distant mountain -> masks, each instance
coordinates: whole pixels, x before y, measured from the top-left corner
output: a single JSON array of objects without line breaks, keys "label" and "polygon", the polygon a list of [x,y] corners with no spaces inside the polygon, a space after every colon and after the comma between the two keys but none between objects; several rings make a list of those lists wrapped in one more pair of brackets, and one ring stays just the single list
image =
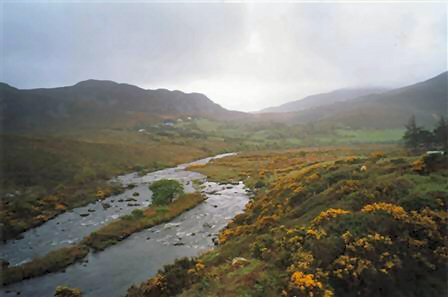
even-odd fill
[{"label": "distant mountain", "polygon": [[17,130],[36,129],[48,127],[61,126],[65,128],[76,127],[127,127],[143,122],[157,121],[161,119],[185,116],[198,116],[223,120],[232,120],[247,117],[246,113],[226,110],[202,94],[196,93],[186,93],[179,91],[170,91],[165,89],[147,90],[128,84],[120,84],[112,81],[86,80],[72,86],[46,89],[19,90],[6,84],[0,83],[0,121],[3,127],[4,131]]},{"label": "distant mountain", "polygon": [[338,102],[347,101],[359,97],[371,94],[376,94],[384,92],[388,90],[384,88],[355,88],[351,89],[341,89],[333,91],[328,93],[324,93],[308,96],[302,99],[286,103],[279,106],[271,107],[261,110],[257,113],[266,113],[287,112],[291,112],[300,111],[308,109],[332,104]]},{"label": "distant mountain", "polygon": [[348,101],[336,103],[302,111],[295,113],[293,117],[295,122],[303,123],[310,122],[316,122],[332,124],[338,124],[354,128],[402,128],[407,122],[411,115],[415,114],[418,124],[432,128],[441,115],[448,115],[448,74],[445,72],[428,80],[405,87],[389,91],[379,94],[373,94],[353,99]]}]

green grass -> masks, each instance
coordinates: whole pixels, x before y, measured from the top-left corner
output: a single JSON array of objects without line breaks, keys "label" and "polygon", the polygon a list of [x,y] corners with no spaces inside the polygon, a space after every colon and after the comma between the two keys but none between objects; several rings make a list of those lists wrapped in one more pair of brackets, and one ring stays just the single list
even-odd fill
[{"label": "green grass", "polygon": [[344,137],[338,141],[342,142],[365,143],[390,143],[397,142],[401,141],[405,131],[405,129],[368,129],[350,130],[346,130],[340,129],[336,131],[338,136]]}]

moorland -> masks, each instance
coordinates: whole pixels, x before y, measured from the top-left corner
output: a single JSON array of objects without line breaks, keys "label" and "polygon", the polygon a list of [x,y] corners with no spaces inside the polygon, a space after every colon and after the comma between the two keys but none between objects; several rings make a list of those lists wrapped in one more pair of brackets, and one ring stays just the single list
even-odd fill
[{"label": "moorland", "polygon": [[[447,232],[447,158],[443,153],[427,154],[428,150],[446,151],[446,118],[447,72],[428,80],[394,90],[378,89],[360,92],[354,97],[321,96],[312,104],[295,110],[274,108],[257,113],[245,113],[226,110],[201,94],[162,90],[145,90],[135,86],[107,81],[88,80],[72,86],[50,89],[20,90],[5,84],[0,84],[2,113],[1,120],[1,205],[2,241],[11,240],[67,211],[124,191],[120,184],[110,182],[111,178],[124,173],[137,172],[141,175],[189,161],[226,152],[238,152],[238,156],[228,157],[188,169],[204,174],[211,181],[231,183],[242,181],[256,194],[247,205],[244,213],[235,217],[219,235],[216,248],[196,258],[182,259],[166,267],[145,283],[131,287],[128,296],[389,296],[430,296],[446,294]],[[186,194],[179,191],[175,199],[162,199],[162,203],[117,219],[71,247],[61,249],[17,267],[9,267],[2,261],[2,283],[6,284],[60,270],[86,256],[90,250],[100,251],[126,238],[133,233],[168,220],[202,202],[205,198],[198,193]],[[168,183],[161,191],[169,195],[176,186]]]}]

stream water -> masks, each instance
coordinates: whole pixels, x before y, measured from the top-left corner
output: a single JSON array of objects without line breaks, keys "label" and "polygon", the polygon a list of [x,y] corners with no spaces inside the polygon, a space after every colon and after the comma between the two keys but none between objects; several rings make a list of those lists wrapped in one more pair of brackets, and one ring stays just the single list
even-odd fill
[{"label": "stream water", "polygon": [[[24,233],[22,239],[9,241],[0,246],[1,257],[14,265],[25,262],[36,256],[44,255],[50,251],[77,241],[109,221],[128,213],[137,208],[141,208],[150,204],[152,194],[147,188],[151,182],[165,178],[178,180],[183,183],[186,191],[194,191],[193,181],[198,180],[201,184],[202,192],[209,198],[204,202],[167,223],[159,225],[134,234],[125,240],[99,253],[92,253],[82,262],[71,265],[63,272],[52,273],[4,287],[0,291],[5,296],[23,296],[36,297],[53,296],[56,285],[64,285],[81,288],[84,296],[123,296],[132,284],[141,282],[152,276],[165,265],[171,263],[177,258],[185,256],[195,256],[213,247],[212,238],[226,225],[229,220],[242,211],[248,200],[248,192],[243,183],[235,184],[219,184],[206,181],[205,176],[185,169],[192,164],[205,164],[213,159],[229,156],[229,153],[189,163],[139,176],[135,173],[120,176],[114,179],[124,185],[133,184],[137,186],[123,193],[58,216],[42,225]],[[110,207],[103,207],[104,203],[108,203]]]}]

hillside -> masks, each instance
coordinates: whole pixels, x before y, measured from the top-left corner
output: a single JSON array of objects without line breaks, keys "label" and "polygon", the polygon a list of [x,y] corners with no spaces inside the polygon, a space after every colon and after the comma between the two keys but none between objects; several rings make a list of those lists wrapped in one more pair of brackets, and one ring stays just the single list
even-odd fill
[{"label": "hillside", "polygon": [[0,90],[1,122],[6,132],[31,129],[60,128],[69,129],[75,127],[100,128],[109,127],[128,127],[140,123],[159,121],[164,118],[170,118],[182,116],[198,116],[215,119],[230,120],[244,118],[247,114],[226,110],[202,94],[196,93],[186,93],[179,91],[171,91],[163,89],[153,90],[147,90],[128,84],[121,84],[110,81],[88,80],[72,86],[47,89],[20,90],[5,84],[0,84]]},{"label": "hillside", "polygon": [[218,236],[218,247],[196,258],[177,260],[175,264],[167,266],[151,279],[129,289],[127,297],[208,296],[317,296],[321,297],[342,296],[408,296],[446,296],[447,222],[447,186],[443,182],[448,172],[446,159],[409,157],[398,151],[375,151],[374,147],[311,149],[261,153],[250,153],[216,161],[197,170],[218,181],[243,180],[258,193],[246,206],[244,213],[236,216]]},{"label": "hillside", "polygon": [[362,128],[375,128],[379,129],[390,128],[399,128],[405,125],[411,115],[415,115],[418,123],[431,128],[438,119],[440,115],[448,115],[448,82],[447,71],[437,76],[428,80],[409,86],[385,92],[381,94],[377,94],[369,95],[344,102],[340,102],[329,105],[307,110],[301,111],[295,114],[295,121],[300,123],[319,122],[333,125],[338,124],[355,129]]},{"label": "hillside", "polygon": [[336,90],[331,92],[312,95],[301,99],[283,104],[278,106],[266,108],[261,110],[256,113],[264,113],[291,112],[300,111],[327,105],[334,104],[332,103],[347,101],[359,97],[371,94],[375,94],[385,92],[387,89],[379,88],[357,88],[353,89],[344,89]]}]

